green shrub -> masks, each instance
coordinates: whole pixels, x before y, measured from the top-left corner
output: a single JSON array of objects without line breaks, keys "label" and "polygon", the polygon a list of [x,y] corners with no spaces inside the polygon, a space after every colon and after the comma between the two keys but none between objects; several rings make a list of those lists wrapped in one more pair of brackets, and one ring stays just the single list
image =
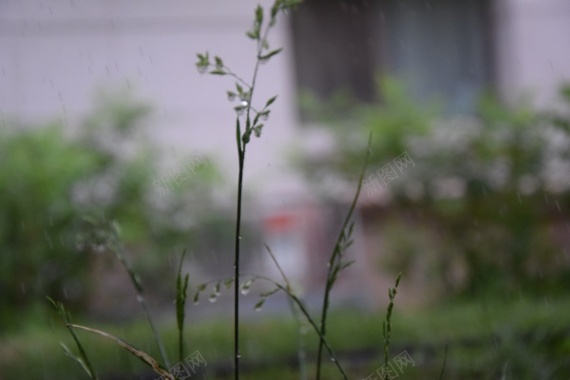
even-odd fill
[{"label": "green shrub", "polygon": [[[46,295],[65,302],[73,311],[83,310],[91,294],[92,283],[99,280],[93,272],[94,263],[107,260],[103,247],[85,244],[78,239],[90,228],[83,218],[89,217],[110,222],[110,215],[121,227],[122,237],[138,256],[144,254],[145,260],[137,260],[139,270],[143,275],[152,270],[154,274],[172,274],[165,256],[176,246],[192,244],[192,230],[186,226],[193,221],[188,217],[186,223],[173,222],[174,211],[185,212],[196,220],[206,213],[206,209],[195,206],[208,203],[199,200],[209,199],[209,190],[216,175],[214,164],[209,161],[197,168],[196,175],[172,190],[172,194],[161,198],[152,183],[163,175],[158,166],[158,149],[150,144],[144,132],[144,124],[150,113],[150,107],[123,93],[111,97],[102,97],[91,114],[73,130],[66,129],[58,122],[34,128],[17,125],[10,126],[3,131],[0,142],[0,186],[3,190],[0,196],[0,302],[3,306],[0,324],[0,331],[16,328],[26,323],[21,314],[42,318]],[[168,285],[156,278],[156,289],[163,289]]]},{"label": "green shrub", "polygon": [[[532,110],[531,106],[506,107],[490,95],[482,96],[477,115],[451,118],[437,116],[437,106],[416,106],[405,94],[404,89],[392,80],[381,81],[380,91],[384,100],[381,104],[355,106],[345,119],[326,126],[334,137],[333,156],[323,156],[316,160],[308,156],[298,162],[309,178],[318,178],[318,183],[326,183],[322,177],[347,178],[358,170],[358,155],[369,132],[374,134],[368,178],[376,179],[387,193],[387,207],[394,211],[391,215],[406,215],[407,230],[430,229],[431,242],[419,251],[410,251],[408,237],[384,234],[392,251],[377,251],[379,256],[401,255],[403,249],[411,257],[388,260],[393,264],[399,261],[401,265],[392,267],[397,272],[411,273],[410,259],[416,260],[417,266],[425,268],[423,277],[430,278],[432,287],[446,290],[453,294],[471,294],[500,290],[510,294],[525,290],[536,292],[563,290],[561,281],[567,281],[569,272],[568,261],[561,252],[561,234],[552,232],[564,226],[563,220],[568,217],[570,150],[570,117],[562,112],[546,113]],[[405,152],[414,161],[402,171],[397,171],[398,177],[383,184],[377,171]],[[570,98],[567,88],[562,92],[568,102]],[[433,277],[434,263],[437,276]]]}]

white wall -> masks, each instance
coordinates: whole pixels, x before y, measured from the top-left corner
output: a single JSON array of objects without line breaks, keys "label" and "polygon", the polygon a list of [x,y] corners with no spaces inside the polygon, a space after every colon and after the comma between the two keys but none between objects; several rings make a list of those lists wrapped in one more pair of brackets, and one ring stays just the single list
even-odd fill
[{"label": "white wall", "polygon": [[557,96],[558,87],[562,81],[570,81],[570,0],[500,0],[497,6],[498,11],[496,48],[498,59],[499,86],[503,97],[512,101],[523,92],[534,95],[538,106],[543,107],[552,107]]},{"label": "white wall", "polygon": [[[34,122],[63,116],[69,121],[76,120],[90,109],[96,89],[132,86],[141,97],[149,100],[156,110],[153,127],[159,140],[176,152],[170,159],[175,160],[192,151],[209,152],[217,156],[232,185],[236,178],[235,114],[224,92],[234,86],[230,78],[201,75],[195,70],[196,53],[208,50],[212,54],[219,54],[230,67],[245,78],[251,78],[255,54],[255,43],[245,37],[245,31],[251,27],[256,0],[174,0],[159,2],[152,0],[107,0],[103,1],[55,0],[0,0],[0,118]],[[261,140],[255,139],[249,146],[246,175],[252,186],[280,192],[287,191],[279,186],[296,186],[292,181],[284,181],[284,162],[281,150],[295,131],[295,109],[292,85],[293,77],[286,19],[282,18],[270,38],[273,47],[286,46],[286,51],[262,67],[258,83],[259,104],[267,98],[276,94],[280,95]],[[260,1],[268,5],[272,1]]]},{"label": "white wall", "polygon": [[[169,158],[174,161],[193,151],[210,152],[218,157],[230,183],[235,182],[234,112],[224,93],[234,83],[229,79],[198,74],[194,67],[196,53],[206,51],[221,55],[230,67],[247,78],[253,66],[254,44],[243,35],[251,24],[256,0],[172,0],[161,2],[150,0],[92,0],[0,0],[0,121],[14,118],[25,121],[39,121],[63,115],[70,121],[76,120],[90,109],[96,88],[117,88],[128,84],[157,107],[153,125],[158,139],[176,152]],[[570,80],[570,0],[501,0],[496,3],[497,24],[496,47],[499,90],[506,99],[513,99],[524,90],[535,92],[540,105],[550,105],[562,80]],[[252,189],[263,189],[267,196],[278,194],[279,202],[302,186],[287,173],[282,153],[290,140],[297,134],[293,68],[287,20],[281,19],[271,39],[274,47],[285,46],[285,52],[263,67],[259,80],[259,100],[279,93],[272,116],[261,140],[256,139],[249,145],[246,178]]]}]

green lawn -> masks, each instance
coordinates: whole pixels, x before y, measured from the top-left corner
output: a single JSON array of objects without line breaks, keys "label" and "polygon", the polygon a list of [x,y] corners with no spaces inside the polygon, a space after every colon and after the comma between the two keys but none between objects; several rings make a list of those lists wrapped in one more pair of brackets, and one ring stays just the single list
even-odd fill
[{"label": "green lawn", "polygon": [[[570,379],[570,299],[548,299],[457,303],[438,307],[432,310],[399,310],[397,304],[393,317],[392,357],[406,350],[415,363],[402,369],[401,379],[438,379],[446,343],[449,350],[443,379]],[[75,347],[55,316],[53,320],[31,328],[25,332],[2,337],[0,348],[0,379],[87,379],[76,364],[65,357],[59,345],[60,340],[75,351]],[[299,340],[298,328],[291,318],[264,317],[261,311],[257,320],[244,323],[242,335],[243,379],[291,379],[300,378],[296,359]],[[331,315],[329,326],[329,339],[350,379],[366,378],[382,366],[382,313],[368,314],[360,311],[338,310]],[[205,369],[209,379],[230,377],[226,375],[215,377],[214,372],[231,369],[233,344],[231,320],[220,318],[187,326],[186,342],[189,353],[198,350],[209,363]],[[79,332],[80,336],[100,375],[115,373],[137,374],[145,371],[145,365],[102,338]],[[110,332],[157,356],[157,351],[144,320],[123,326],[93,326]],[[162,332],[172,361],[175,362],[176,332],[174,326],[164,326]],[[309,359],[315,356],[316,335],[310,330],[303,339]],[[332,363],[327,359],[324,379],[340,379]],[[306,366],[312,379],[314,363],[310,359]]]}]

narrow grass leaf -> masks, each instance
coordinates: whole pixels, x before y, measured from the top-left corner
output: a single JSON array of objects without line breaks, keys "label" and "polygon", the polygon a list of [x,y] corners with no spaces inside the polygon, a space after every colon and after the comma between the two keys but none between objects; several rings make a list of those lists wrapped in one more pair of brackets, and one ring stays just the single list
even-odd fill
[{"label": "narrow grass leaf", "polygon": [[260,60],[265,61],[269,60],[272,57],[279,53],[283,50],[283,48],[279,48],[279,49],[274,50],[264,55],[260,55],[259,58]]},{"label": "narrow grass leaf", "polygon": [[275,96],[271,98],[266,102],[265,108],[269,107],[270,105],[274,103],[274,102],[277,98],[277,96]]},{"label": "narrow grass leaf", "polygon": [[196,305],[199,303],[199,298],[201,291],[199,290],[197,290],[193,298],[193,302],[195,306]]},{"label": "narrow grass leaf", "polygon": [[112,341],[119,346],[132,354],[138,358],[143,362],[149,366],[158,374],[169,380],[176,380],[174,376],[167,371],[159,362],[145,352],[140,350],[128,343],[123,340],[103,331],[95,329],[80,325],[72,324],[68,324],[70,327],[83,330],[99,335],[108,339]]},{"label": "narrow grass leaf", "polygon": [[180,259],[177,276],[176,283],[176,306],[177,326],[178,332],[179,354],[179,359],[181,362],[184,356],[183,335],[184,331],[185,309],[187,296],[189,276],[187,273],[183,278],[182,273],[182,267],[186,251],[184,250]]},{"label": "narrow grass leaf", "polygon": [[90,362],[88,357],[80,341],[71,327],[69,326],[70,322],[70,318],[69,313],[61,302],[57,302],[51,298],[47,297],[48,300],[53,306],[61,317],[68,331],[72,337],[76,345],[79,352],[79,356],[72,354],[70,350],[66,346],[61,343],[66,355],[81,365],[81,366],[90,377],[93,380],[98,380],[97,375],[93,367]]},{"label": "narrow grass leaf", "polygon": [[60,342],[60,345],[64,351],[65,355],[72,360],[78,364],[84,371],[84,372],[92,378],[97,378],[92,376],[94,375],[92,374],[90,369],[82,359],[71,352],[71,350],[62,342]]}]

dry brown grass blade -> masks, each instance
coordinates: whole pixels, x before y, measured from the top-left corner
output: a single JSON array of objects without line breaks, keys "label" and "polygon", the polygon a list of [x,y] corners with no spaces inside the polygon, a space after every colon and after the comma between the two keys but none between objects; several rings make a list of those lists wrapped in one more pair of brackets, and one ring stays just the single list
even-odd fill
[{"label": "dry brown grass blade", "polygon": [[72,324],[68,324],[68,326],[90,332],[104,337],[112,341],[121,347],[137,357],[148,365],[158,374],[169,380],[176,380],[176,378],[165,369],[161,366],[159,362],[145,352],[138,349],[123,340],[103,331],[95,329],[80,325]]}]

